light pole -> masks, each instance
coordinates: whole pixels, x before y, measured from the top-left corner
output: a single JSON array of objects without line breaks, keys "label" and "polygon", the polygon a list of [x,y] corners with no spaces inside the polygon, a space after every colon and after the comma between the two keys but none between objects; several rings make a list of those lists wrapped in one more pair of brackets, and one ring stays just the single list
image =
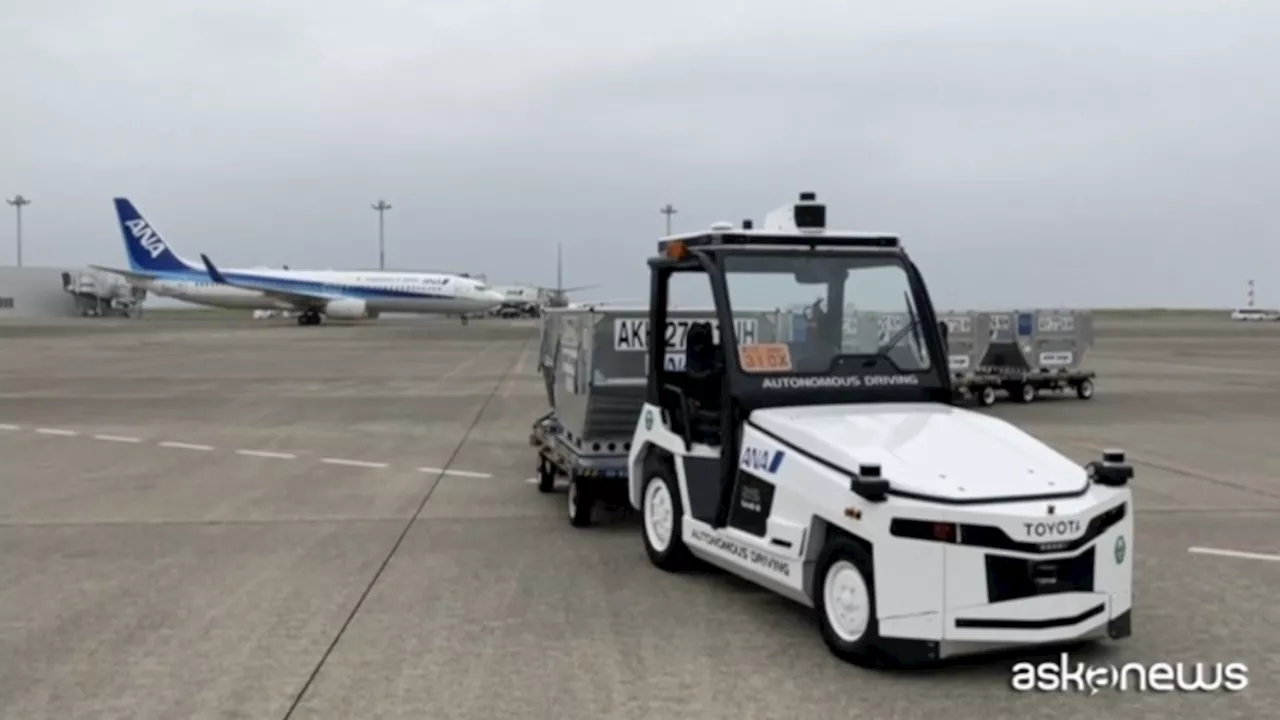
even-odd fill
[{"label": "light pole", "polygon": [[384,231],[384,213],[393,206],[381,199],[370,207],[378,212],[379,220],[379,230],[378,234],[379,242],[379,266],[380,270],[385,270],[385,254]]},{"label": "light pole", "polygon": [[22,209],[25,205],[29,205],[32,201],[19,194],[14,197],[6,200],[8,204],[15,207],[16,213],[16,237],[17,267],[21,268],[23,266],[22,243]]},{"label": "light pole", "polygon": [[668,203],[667,205],[660,209],[660,213],[666,216],[666,235],[670,235],[672,231],[672,216],[678,212],[676,208],[672,204]]}]

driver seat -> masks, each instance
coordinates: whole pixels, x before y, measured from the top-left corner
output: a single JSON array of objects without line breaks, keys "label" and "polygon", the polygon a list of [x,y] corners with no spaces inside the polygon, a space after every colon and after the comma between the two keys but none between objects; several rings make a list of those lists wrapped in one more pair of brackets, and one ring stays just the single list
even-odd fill
[{"label": "driver seat", "polygon": [[720,405],[723,364],[721,348],[715,344],[711,326],[707,323],[696,323],[690,327],[686,339],[686,395],[689,399],[690,413],[689,421],[691,436],[694,441],[713,446],[721,445],[721,409]]}]

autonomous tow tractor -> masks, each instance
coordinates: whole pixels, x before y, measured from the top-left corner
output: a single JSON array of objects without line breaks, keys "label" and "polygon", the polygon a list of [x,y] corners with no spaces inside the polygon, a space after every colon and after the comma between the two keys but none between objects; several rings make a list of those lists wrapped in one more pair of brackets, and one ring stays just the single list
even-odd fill
[{"label": "autonomous tow tractor", "polygon": [[[834,655],[856,663],[908,664],[995,650],[1130,636],[1134,528],[1129,481],[1134,474],[1121,450],[1110,450],[1083,467],[1016,426],[977,411],[954,406],[946,348],[923,277],[894,235],[826,231],[826,207],[804,192],[799,202],[771,213],[760,228],[719,222],[707,231],[666,237],[652,259],[648,348],[662,347],[674,278],[704,283],[715,304],[715,322],[691,327],[683,343],[683,363],[669,363],[661,352],[649,352],[646,397],[628,452],[628,500],[643,515],[643,544],[653,565],[677,571],[700,559],[814,609],[822,637]],[[766,341],[738,336],[735,307],[775,307],[825,306],[825,311],[797,317],[788,335]],[[871,326],[877,313],[907,313],[911,321],[885,339]]]}]

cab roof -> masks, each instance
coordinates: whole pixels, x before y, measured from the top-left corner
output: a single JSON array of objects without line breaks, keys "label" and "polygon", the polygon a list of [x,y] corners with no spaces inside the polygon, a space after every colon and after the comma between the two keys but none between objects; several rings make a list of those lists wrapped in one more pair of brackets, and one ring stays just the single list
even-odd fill
[{"label": "cab roof", "polygon": [[802,247],[823,246],[859,248],[897,248],[901,246],[900,238],[893,234],[879,233],[828,231],[814,232],[795,232],[742,229],[716,229],[666,236],[659,241],[660,252],[671,243],[684,242],[688,248],[725,245],[755,246],[760,245],[792,245]]},{"label": "cab roof", "polygon": [[658,254],[666,258],[680,259],[693,249],[780,247],[815,249],[878,249],[902,252],[900,240],[895,234],[839,231],[828,231],[826,206],[818,201],[815,192],[801,192],[799,202],[781,207],[766,216],[763,228],[756,228],[751,220],[744,220],[739,228],[728,222],[716,222],[707,230],[664,237],[658,242]]}]

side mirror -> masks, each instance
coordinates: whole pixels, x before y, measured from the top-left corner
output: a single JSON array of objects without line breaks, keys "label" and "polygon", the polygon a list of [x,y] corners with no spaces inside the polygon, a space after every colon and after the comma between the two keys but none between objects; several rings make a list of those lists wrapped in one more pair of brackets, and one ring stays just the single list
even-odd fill
[{"label": "side mirror", "polygon": [[1086,470],[1091,481],[1101,485],[1116,487],[1125,486],[1135,475],[1133,467],[1127,464],[1124,450],[1104,450],[1102,462],[1095,461],[1088,464]]},{"label": "side mirror", "polygon": [[872,502],[883,502],[887,497],[890,487],[890,482],[880,476],[881,470],[879,465],[864,464],[859,466],[859,474],[851,479],[850,490],[862,498]]}]

